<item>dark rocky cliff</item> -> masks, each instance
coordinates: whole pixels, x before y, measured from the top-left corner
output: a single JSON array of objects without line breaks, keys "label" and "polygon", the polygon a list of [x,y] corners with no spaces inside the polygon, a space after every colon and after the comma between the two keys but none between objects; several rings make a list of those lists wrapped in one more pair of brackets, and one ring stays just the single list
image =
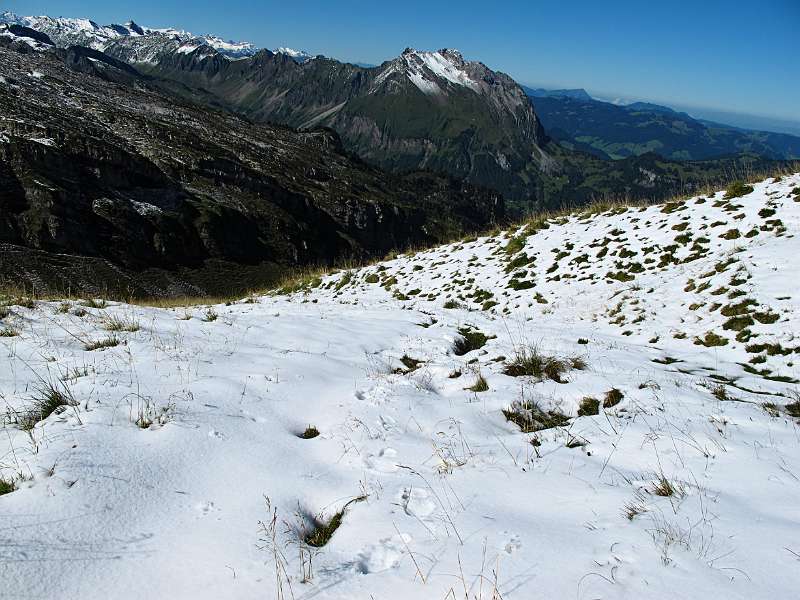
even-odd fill
[{"label": "dark rocky cliff", "polygon": [[336,133],[322,129],[299,132],[287,128],[253,123],[238,117],[179,101],[152,88],[133,68],[98,52],[82,48],[24,52],[0,46],[0,238],[7,258],[13,247],[17,261],[0,260],[0,275],[9,283],[38,282],[40,286],[81,287],[80,279],[57,267],[63,260],[45,260],[38,252],[79,257],[74,262],[103,276],[92,284],[135,294],[154,295],[178,291],[211,292],[262,285],[287,268],[377,255],[411,244],[436,242],[458,232],[481,229],[504,216],[504,201],[495,193],[432,174],[389,175],[346,154]]}]

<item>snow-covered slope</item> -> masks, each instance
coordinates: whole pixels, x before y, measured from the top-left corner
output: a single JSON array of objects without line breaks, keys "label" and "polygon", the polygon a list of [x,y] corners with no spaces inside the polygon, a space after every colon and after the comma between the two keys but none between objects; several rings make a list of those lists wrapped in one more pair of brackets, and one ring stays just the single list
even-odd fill
[{"label": "snow-covered slope", "polygon": [[[2,321],[0,391],[7,409],[1,474],[14,490],[0,497],[5,592],[11,597],[58,598],[532,598],[793,598],[800,583],[800,401],[798,383],[800,174],[757,184],[752,192],[726,200],[724,193],[658,206],[577,214],[306,281],[280,294],[247,299],[227,306],[162,309],[116,304],[43,303],[9,306]],[[43,419],[32,407],[61,399],[68,403]]]}]

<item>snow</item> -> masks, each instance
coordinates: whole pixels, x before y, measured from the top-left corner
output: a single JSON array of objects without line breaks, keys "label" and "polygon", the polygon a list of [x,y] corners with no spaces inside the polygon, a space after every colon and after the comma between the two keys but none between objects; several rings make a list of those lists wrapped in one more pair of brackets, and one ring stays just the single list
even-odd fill
[{"label": "snow", "polygon": [[402,59],[407,67],[409,79],[422,91],[427,94],[437,94],[441,92],[441,88],[430,79],[431,75],[454,85],[466,87],[478,92],[480,88],[479,84],[470,78],[464,69],[464,63],[457,51],[422,52],[414,51],[403,52]]},{"label": "snow", "polygon": [[240,42],[226,41],[214,36],[203,36],[201,38],[204,43],[215,49],[224,55],[228,56],[241,58],[253,55],[257,52],[257,48],[249,42]]},{"label": "snow", "polygon": [[24,36],[19,36],[4,28],[1,20],[0,23],[0,37],[8,38],[12,41],[17,42],[23,42],[35,50],[42,51],[49,49],[51,46],[34,39]]},{"label": "snow", "polygon": [[30,141],[43,145],[53,147],[57,146],[57,145],[54,139],[45,137],[31,137]]},{"label": "snow", "polygon": [[298,62],[305,62],[314,58],[312,55],[305,51],[301,50],[296,50],[291,48],[285,47],[280,47],[272,51],[276,54],[285,54],[289,56]]},{"label": "snow", "polygon": [[[0,324],[19,335],[0,338],[0,395],[6,408],[0,473],[18,488],[0,498],[5,594],[13,598],[276,598],[276,563],[285,598],[434,598],[774,599],[795,597],[800,579],[800,427],[785,407],[798,399],[798,372],[800,313],[796,238],[800,227],[800,174],[756,184],[753,193],[725,202],[722,193],[668,205],[568,215],[547,223],[473,239],[322,277],[291,293],[258,296],[227,305],[167,309],[112,303],[103,308],[40,301],[33,309],[12,305]],[[582,357],[586,368],[566,371],[561,381],[505,375],[504,366],[527,344],[558,357]],[[545,410],[559,410],[571,420],[563,426],[525,434],[501,412],[521,399],[534,400]],[[50,415],[27,433],[16,422],[46,381],[73,397],[76,405]],[[328,544],[317,550],[297,542],[310,514],[328,518],[347,505],[344,518]],[[750,341],[738,341],[721,310],[746,299],[754,300]],[[489,335],[485,346],[458,357],[452,347],[464,326]],[[602,398],[614,387],[625,395],[616,406],[600,407],[598,415],[576,416],[583,397]],[[711,330],[728,340],[726,345],[707,347],[694,342]],[[119,345],[89,352],[84,345],[113,335]],[[111,333],[111,317],[140,329]],[[302,582],[303,560],[313,552],[310,582]],[[662,475],[675,489],[670,496],[658,495]],[[319,438],[300,438],[310,424],[320,430]],[[480,373],[489,390],[470,391]],[[412,371],[402,361],[404,355],[423,362]]]},{"label": "snow", "polygon": [[[259,49],[249,42],[227,41],[212,35],[197,36],[185,31],[172,28],[139,28],[131,21],[124,25],[100,26],[86,18],[53,18],[45,16],[35,17],[21,17],[6,11],[0,15],[0,22],[21,24],[46,33],[58,44],[60,39],[69,40],[69,43],[81,42],[97,50],[103,50],[112,43],[123,38],[137,38],[137,42],[144,38],[158,38],[164,43],[168,41],[187,43],[195,41],[199,45],[203,44],[215,49],[223,55],[232,58],[242,58],[255,54]],[[185,45],[174,48],[181,53],[187,53]],[[139,62],[150,62],[153,58],[145,58]]]},{"label": "snow", "polygon": [[190,54],[200,47],[200,44],[191,43],[183,44],[177,48],[176,52],[180,54]]}]

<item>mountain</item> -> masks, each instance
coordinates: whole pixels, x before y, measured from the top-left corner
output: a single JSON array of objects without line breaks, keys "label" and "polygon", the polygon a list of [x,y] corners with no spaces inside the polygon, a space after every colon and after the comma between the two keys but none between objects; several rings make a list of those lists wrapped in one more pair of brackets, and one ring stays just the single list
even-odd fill
[{"label": "mountain", "polygon": [[356,268],[304,277],[280,290],[220,302],[206,298],[170,308],[90,299],[44,301],[0,296],[0,383],[4,413],[0,450],[0,504],[3,522],[3,595],[9,599],[94,600],[370,600],[789,600],[798,596],[798,508],[800,504],[800,312],[798,238],[800,231],[800,173],[650,207],[618,205],[568,213]]},{"label": "mountain", "polygon": [[[440,173],[503,193],[510,214],[518,216],[567,204],[580,204],[600,197],[659,198],[692,191],[715,181],[722,181],[745,160],[747,169],[766,159],[733,155],[702,162],[676,161],[632,151],[624,161],[611,162],[608,155],[587,143],[566,140],[563,146],[546,134],[537,114],[538,105],[566,98],[530,98],[513,79],[476,61],[467,61],[457,50],[445,49],[434,52],[407,49],[399,56],[376,67],[362,67],[319,56],[309,58],[293,53],[258,50],[253,55],[235,56],[212,36],[199,38],[175,29],[159,30],[129,25],[100,27],[87,20],[54,20],[44,17],[15,18],[42,26],[58,46],[87,30],[93,33],[84,43],[95,44],[107,55],[129,64],[166,95],[182,97],[185,101],[235,113],[258,123],[285,125],[305,132],[327,127],[339,134],[344,150],[377,167],[398,174],[417,169]],[[97,30],[114,32],[96,43]],[[561,141],[567,136],[556,128],[553,137]],[[567,90],[577,96],[586,92]]]},{"label": "mountain", "polygon": [[[0,23],[22,25],[46,34],[58,47],[81,46],[103,51],[111,44],[120,40],[127,40],[129,45],[136,48],[136,61],[155,61],[162,52],[188,53],[201,46],[212,48],[217,53],[230,59],[237,59],[253,56],[259,49],[249,42],[228,41],[212,35],[195,35],[185,31],[172,28],[163,28],[157,29],[139,26],[133,20],[121,25],[115,24],[102,26],[89,19],[81,18],[54,18],[47,16],[19,16],[8,11],[0,13]],[[276,53],[287,55],[300,62],[310,59],[311,55],[305,52],[282,47],[275,50]]]},{"label": "mountain", "polygon": [[116,293],[148,295],[242,289],[271,281],[287,269],[385,254],[392,249],[449,238],[461,230],[479,230],[504,217],[504,203],[498,194],[430,173],[387,174],[345,153],[337,134],[327,129],[299,132],[283,127],[252,123],[237,116],[166,96],[129,64],[87,47],[56,48],[47,44],[43,34],[14,25],[0,35],[0,278],[6,283],[34,285],[37,289],[112,290]]},{"label": "mountain", "polygon": [[132,40],[123,37],[107,47],[106,52],[131,63],[171,93],[231,110],[255,121],[280,123],[303,130],[324,126],[337,131],[346,149],[373,164],[396,173],[418,168],[443,173],[503,192],[512,213],[518,215],[568,203],[581,204],[598,197],[613,196],[659,198],[725,178],[725,173],[737,167],[738,158],[714,163],[674,164],[654,156],[632,156],[624,163],[609,163],[590,154],[572,151],[552,142],[545,133],[533,104],[516,81],[477,62],[466,61],[458,51],[446,49],[431,53],[407,48],[399,57],[374,68],[364,68],[323,57],[300,63],[264,49],[250,58],[231,62],[208,46],[189,53],[163,52],[157,60],[140,61],[132,49]]},{"label": "mountain", "polygon": [[525,92],[530,96],[534,98],[545,97],[561,97],[572,98],[578,100],[589,101],[593,99],[583,88],[573,89],[560,89],[550,90],[542,88],[533,88],[522,86]]},{"label": "mountain", "polygon": [[105,49],[108,54],[127,61],[148,75],[211,93],[215,103],[258,121],[275,122],[302,129],[324,126],[336,129],[347,149],[379,167],[399,172],[415,168],[441,171],[476,184],[494,187],[512,199],[526,199],[535,194],[535,184],[553,163],[542,148],[545,137],[535,112],[521,88],[510,77],[493,71],[481,63],[466,61],[455,49],[426,52],[407,49],[402,55],[375,68],[366,68],[321,57],[301,63],[264,49],[247,60],[228,61],[206,46],[189,53],[163,52],[157,60],[136,54],[137,41],[121,37]]},{"label": "mountain", "polygon": [[785,134],[746,130],[695,119],[686,114],[655,104],[639,102],[622,106],[591,99],[579,99],[553,93],[548,96],[538,95],[535,99],[537,111],[549,135],[568,148],[590,152],[602,158],[618,159],[654,152],[672,160],[703,160],[746,153],[776,160],[800,159],[800,137]]},{"label": "mountain", "polygon": [[624,106],[629,110],[639,112],[651,112],[662,113],[675,114],[678,112],[671,108],[657,104],[637,101]]}]

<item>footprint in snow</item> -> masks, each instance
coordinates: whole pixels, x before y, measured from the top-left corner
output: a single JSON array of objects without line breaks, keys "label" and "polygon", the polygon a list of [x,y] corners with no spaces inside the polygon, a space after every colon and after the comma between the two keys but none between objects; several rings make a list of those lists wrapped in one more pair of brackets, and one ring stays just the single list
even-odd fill
[{"label": "footprint in snow", "polygon": [[209,437],[216,439],[223,440],[225,439],[225,435],[222,433],[216,430],[213,429],[208,432]]},{"label": "footprint in snow", "polygon": [[195,508],[202,516],[206,516],[213,512],[215,512],[219,510],[212,501],[206,501],[195,504]]},{"label": "footprint in snow", "polygon": [[381,540],[378,545],[371,546],[365,550],[359,555],[358,566],[359,571],[364,574],[380,572],[396,567],[399,563],[408,546],[412,540],[411,536],[407,534],[400,534]]},{"label": "footprint in snow", "polygon": [[366,459],[366,463],[369,468],[382,473],[392,473],[398,471],[399,468],[397,462],[397,451],[391,448],[384,448],[376,455],[369,455]]},{"label": "footprint in snow", "polygon": [[427,490],[420,488],[406,488],[402,494],[402,505],[407,515],[417,517],[421,519],[428,517],[436,510],[437,506]]},{"label": "footprint in snow", "polygon": [[363,402],[367,402],[373,405],[381,405],[387,403],[391,398],[391,392],[383,387],[379,386],[366,390],[359,390],[354,393],[357,399]]},{"label": "footprint in snow", "polygon": [[507,554],[511,555],[522,547],[522,543],[518,535],[513,534],[508,541],[504,544],[503,549]]}]

